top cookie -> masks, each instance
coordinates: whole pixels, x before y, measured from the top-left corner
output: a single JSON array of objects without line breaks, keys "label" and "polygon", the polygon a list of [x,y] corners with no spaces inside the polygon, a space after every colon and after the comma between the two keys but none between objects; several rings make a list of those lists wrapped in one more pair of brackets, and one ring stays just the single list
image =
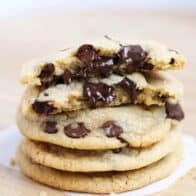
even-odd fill
[{"label": "top cookie", "polygon": [[103,43],[88,44],[84,44],[72,49],[69,48],[60,52],[54,56],[31,62],[25,65],[22,71],[21,78],[22,83],[30,85],[36,85],[44,87],[60,81],[67,84],[77,80],[87,80],[92,77],[105,78],[109,77],[112,74],[126,75],[134,72],[178,69],[183,68],[186,62],[185,58],[177,51],[169,49],[164,45],[151,41],[145,41],[121,43],[121,44],[106,39]]}]

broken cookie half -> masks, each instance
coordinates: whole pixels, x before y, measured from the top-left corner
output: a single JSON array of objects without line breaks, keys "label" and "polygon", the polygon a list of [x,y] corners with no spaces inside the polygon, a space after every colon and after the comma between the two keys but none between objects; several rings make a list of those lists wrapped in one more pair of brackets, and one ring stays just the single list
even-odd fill
[{"label": "broken cookie half", "polygon": [[121,76],[113,74],[109,77],[100,79],[96,78],[92,78],[88,81],[80,82],[73,82],[67,85],[63,84],[52,85],[47,88],[43,89],[35,86],[27,88],[22,101],[22,111],[24,115],[26,114],[35,112],[39,114],[45,114],[45,115],[77,110],[90,108],[94,109],[100,107],[118,106],[128,104],[142,104],[148,106],[156,105],[161,106],[170,106],[166,103],[178,104],[178,105],[182,103],[183,95],[183,88],[180,82],[173,78],[170,74],[161,72],[157,73],[152,72],[148,73],[142,73],[136,72],[125,76]]},{"label": "broken cookie half", "polygon": [[58,53],[56,55],[33,61],[24,65],[21,76],[21,82],[25,84],[42,86],[43,87],[48,86],[52,83],[59,83],[69,84],[74,81],[83,80],[88,80],[95,77],[102,78],[108,78],[112,74],[123,75],[131,74],[135,72],[151,71],[180,69],[184,67],[186,61],[182,54],[174,50],[168,48],[164,45],[153,41],[132,41],[119,44],[113,41],[105,39],[103,42],[97,43],[88,43],[80,45],[74,48],[69,48]]}]

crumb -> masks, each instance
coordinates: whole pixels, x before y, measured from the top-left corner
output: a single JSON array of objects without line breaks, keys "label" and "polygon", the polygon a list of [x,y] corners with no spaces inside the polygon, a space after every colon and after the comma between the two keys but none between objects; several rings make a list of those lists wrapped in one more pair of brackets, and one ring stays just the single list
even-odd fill
[{"label": "crumb", "polygon": [[16,164],[16,160],[12,158],[11,158],[9,162],[10,166],[15,166]]},{"label": "crumb", "polygon": [[48,195],[47,192],[43,191],[41,191],[39,195],[40,196],[47,196]]}]

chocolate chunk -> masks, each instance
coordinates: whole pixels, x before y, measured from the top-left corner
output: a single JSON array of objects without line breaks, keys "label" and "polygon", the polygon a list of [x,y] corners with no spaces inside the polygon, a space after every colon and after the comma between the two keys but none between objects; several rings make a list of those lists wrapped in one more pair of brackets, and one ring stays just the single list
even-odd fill
[{"label": "chocolate chunk", "polygon": [[129,144],[124,138],[118,137],[118,139],[119,141],[127,146],[129,146]]},{"label": "chocolate chunk", "polygon": [[133,101],[135,100],[140,92],[140,90],[138,90],[136,84],[132,81],[126,77],[124,79],[117,84],[117,86],[119,86],[128,93],[132,100]]},{"label": "chocolate chunk", "polygon": [[65,84],[70,84],[72,79],[72,75],[71,71],[70,71],[67,69],[64,70],[63,79]]},{"label": "chocolate chunk", "polygon": [[114,61],[113,56],[96,56],[98,57],[94,60],[90,62],[89,62],[88,66],[82,69],[79,69],[75,71],[76,78],[86,78],[90,75],[103,77],[107,77],[112,73],[112,69],[114,64]]},{"label": "chocolate chunk", "polygon": [[170,64],[174,64],[175,63],[175,59],[173,58],[172,57],[169,63]]},{"label": "chocolate chunk", "polygon": [[127,66],[127,73],[131,73],[135,71],[139,68],[140,64],[142,64],[144,61],[147,55],[147,52],[143,50],[141,46],[139,45],[129,45],[121,47],[121,48],[118,53],[118,54],[120,58]]},{"label": "chocolate chunk", "polygon": [[127,45],[129,46],[124,46],[120,49],[118,53],[121,59],[128,64],[130,63],[134,64],[138,64],[144,61],[147,55],[147,52],[143,50],[141,46],[137,45]]},{"label": "chocolate chunk", "polygon": [[40,114],[46,114],[46,115],[54,111],[55,107],[47,102],[46,101],[44,102],[35,101],[32,105],[33,110],[36,112]]},{"label": "chocolate chunk", "polygon": [[167,117],[168,118],[174,119],[179,121],[183,119],[184,119],[184,113],[181,107],[178,103],[172,103],[168,101],[167,101],[165,105],[165,106]]},{"label": "chocolate chunk", "polygon": [[111,137],[118,137],[123,131],[123,130],[120,126],[116,125],[114,121],[108,121],[106,122],[100,127],[103,128],[106,135],[106,136]]},{"label": "chocolate chunk", "polygon": [[77,57],[83,62],[86,64],[86,68],[78,71],[76,71],[76,77],[81,77],[86,78],[90,75],[94,75],[98,76],[105,77],[109,76],[112,72],[113,64],[114,66],[114,61],[116,61],[116,56],[100,55],[96,49],[91,45],[89,45],[85,44],[87,45],[82,45],[78,50],[76,54],[76,58]]},{"label": "chocolate chunk", "polygon": [[154,67],[155,66],[149,63],[144,63],[140,65],[140,69],[145,70],[153,70]]},{"label": "chocolate chunk", "polygon": [[84,84],[83,91],[83,95],[86,100],[87,98],[88,104],[89,102],[90,107],[95,108],[99,102],[106,103],[107,103],[111,102],[114,98],[114,91],[113,87],[103,83],[95,83],[87,82]]},{"label": "chocolate chunk", "polygon": [[79,72],[83,77],[84,78],[88,78],[89,76],[93,76],[108,77],[112,72],[113,67],[114,63],[114,57],[112,56],[101,56],[96,55],[98,56],[93,60],[91,61],[87,67],[83,68],[83,70]]},{"label": "chocolate chunk", "polygon": [[40,91],[41,90],[42,91],[46,89],[50,86],[51,82],[47,81],[41,81]]},{"label": "chocolate chunk", "polygon": [[50,63],[48,63],[44,65],[41,72],[39,76],[41,78],[46,78],[52,76],[52,74],[53,74],[55,69],[54,64]]},{"label": "chocolate chunk", "polygon": [[51,84],[55,84],[53,85],[60,84],[64,84],[65,80],[64,82],[64,74],[59,76],[54,76],[53,81]]},{"label": "chocolate chunk", "polygon": [[87,129],[84,125],[84,123],[74,123],[70,124],[65,127],[64,128],[64,132],[68,137],[75,138],[81,138],[86,136],[86,135],[91,131]]},{"label": "chocolate chunk", "polygon": [[89,76],[89,72],[88,67],[79,67],[75,69],[73,76],[74,79],[87,79]]},{"label": "chocolate chunk", "polygon": [[135,72],[139,69],[136,68],[139,68],[132,64],[128,64],[127,63],[125,72],[128,74],[130,74]]},{"label": "chocolate chunk", "polygon": [[108,77],[112,72],[113,67],[114,63],[114,56],[103,56],[99,55],[101,56],[97,56],[97,58],[90,63],[89,68],[90,73],[95,73],[93,74],[99,76],[104,77]]},{"label": "chocolate chunk", "polygon": [[43,128],[44,132],[52,134],[57,133],[58,130],[56,126],[58,124],[56,122],[52,121],[47,121],[43,123],[45,124],[44,125]]},{"label": "chocolate chunk", "polygon": [[88,44],[83,44],[85,45],[80,46],[76,54],[74,55],[83,62],[88,65],[96,58],[97,51],[96,50],[93,46]]}]

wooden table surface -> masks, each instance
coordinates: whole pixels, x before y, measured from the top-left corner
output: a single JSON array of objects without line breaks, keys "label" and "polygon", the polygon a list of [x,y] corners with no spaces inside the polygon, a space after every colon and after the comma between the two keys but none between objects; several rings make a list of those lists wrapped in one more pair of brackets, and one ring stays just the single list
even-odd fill
[{"label": "wooden table surface", "polygon": [[[60,49],[63,49],[81,40],[85,41],[100,38],[106,34],[118,39],[153,39],[167,44],[171,48],[176,49],[184,53],[188,60],[188,65],[185,70],[173,73],[184,83],[185,89],[185,101],[186,119],[184,122],[184,131],[191,134],[196,137],[195,125],[196,119],[196,106],[195,102],[196,98],[196,37],[196,14],[183,12],[173,12],[162,13],[153,11],[135,10],[124,8],[119,8],[115,10],[105,9],[78,12],[74,11],[53,11],[41,13],[27,13],[24,15],[17,15],[6,19],[0,18],[1,29],[0,34],[0,58],[1,62],[0,69],[0,101],[1,105],[0,110],[0,130],[15,123],[15,116],[16,110],[23,88],[18,81],[21,65],[25,62],[32,58],[54,52]],[[0,195],[5,196],[18,195],[16,196],[35,195],[63,195],[63,193],[43,186],[28,180],[19,173],[0,166]],[[193,169],[189,174],[165,191],[155,195],[196,195],[196,169]],[[12,184],[11,190],[10,183]]]}]

